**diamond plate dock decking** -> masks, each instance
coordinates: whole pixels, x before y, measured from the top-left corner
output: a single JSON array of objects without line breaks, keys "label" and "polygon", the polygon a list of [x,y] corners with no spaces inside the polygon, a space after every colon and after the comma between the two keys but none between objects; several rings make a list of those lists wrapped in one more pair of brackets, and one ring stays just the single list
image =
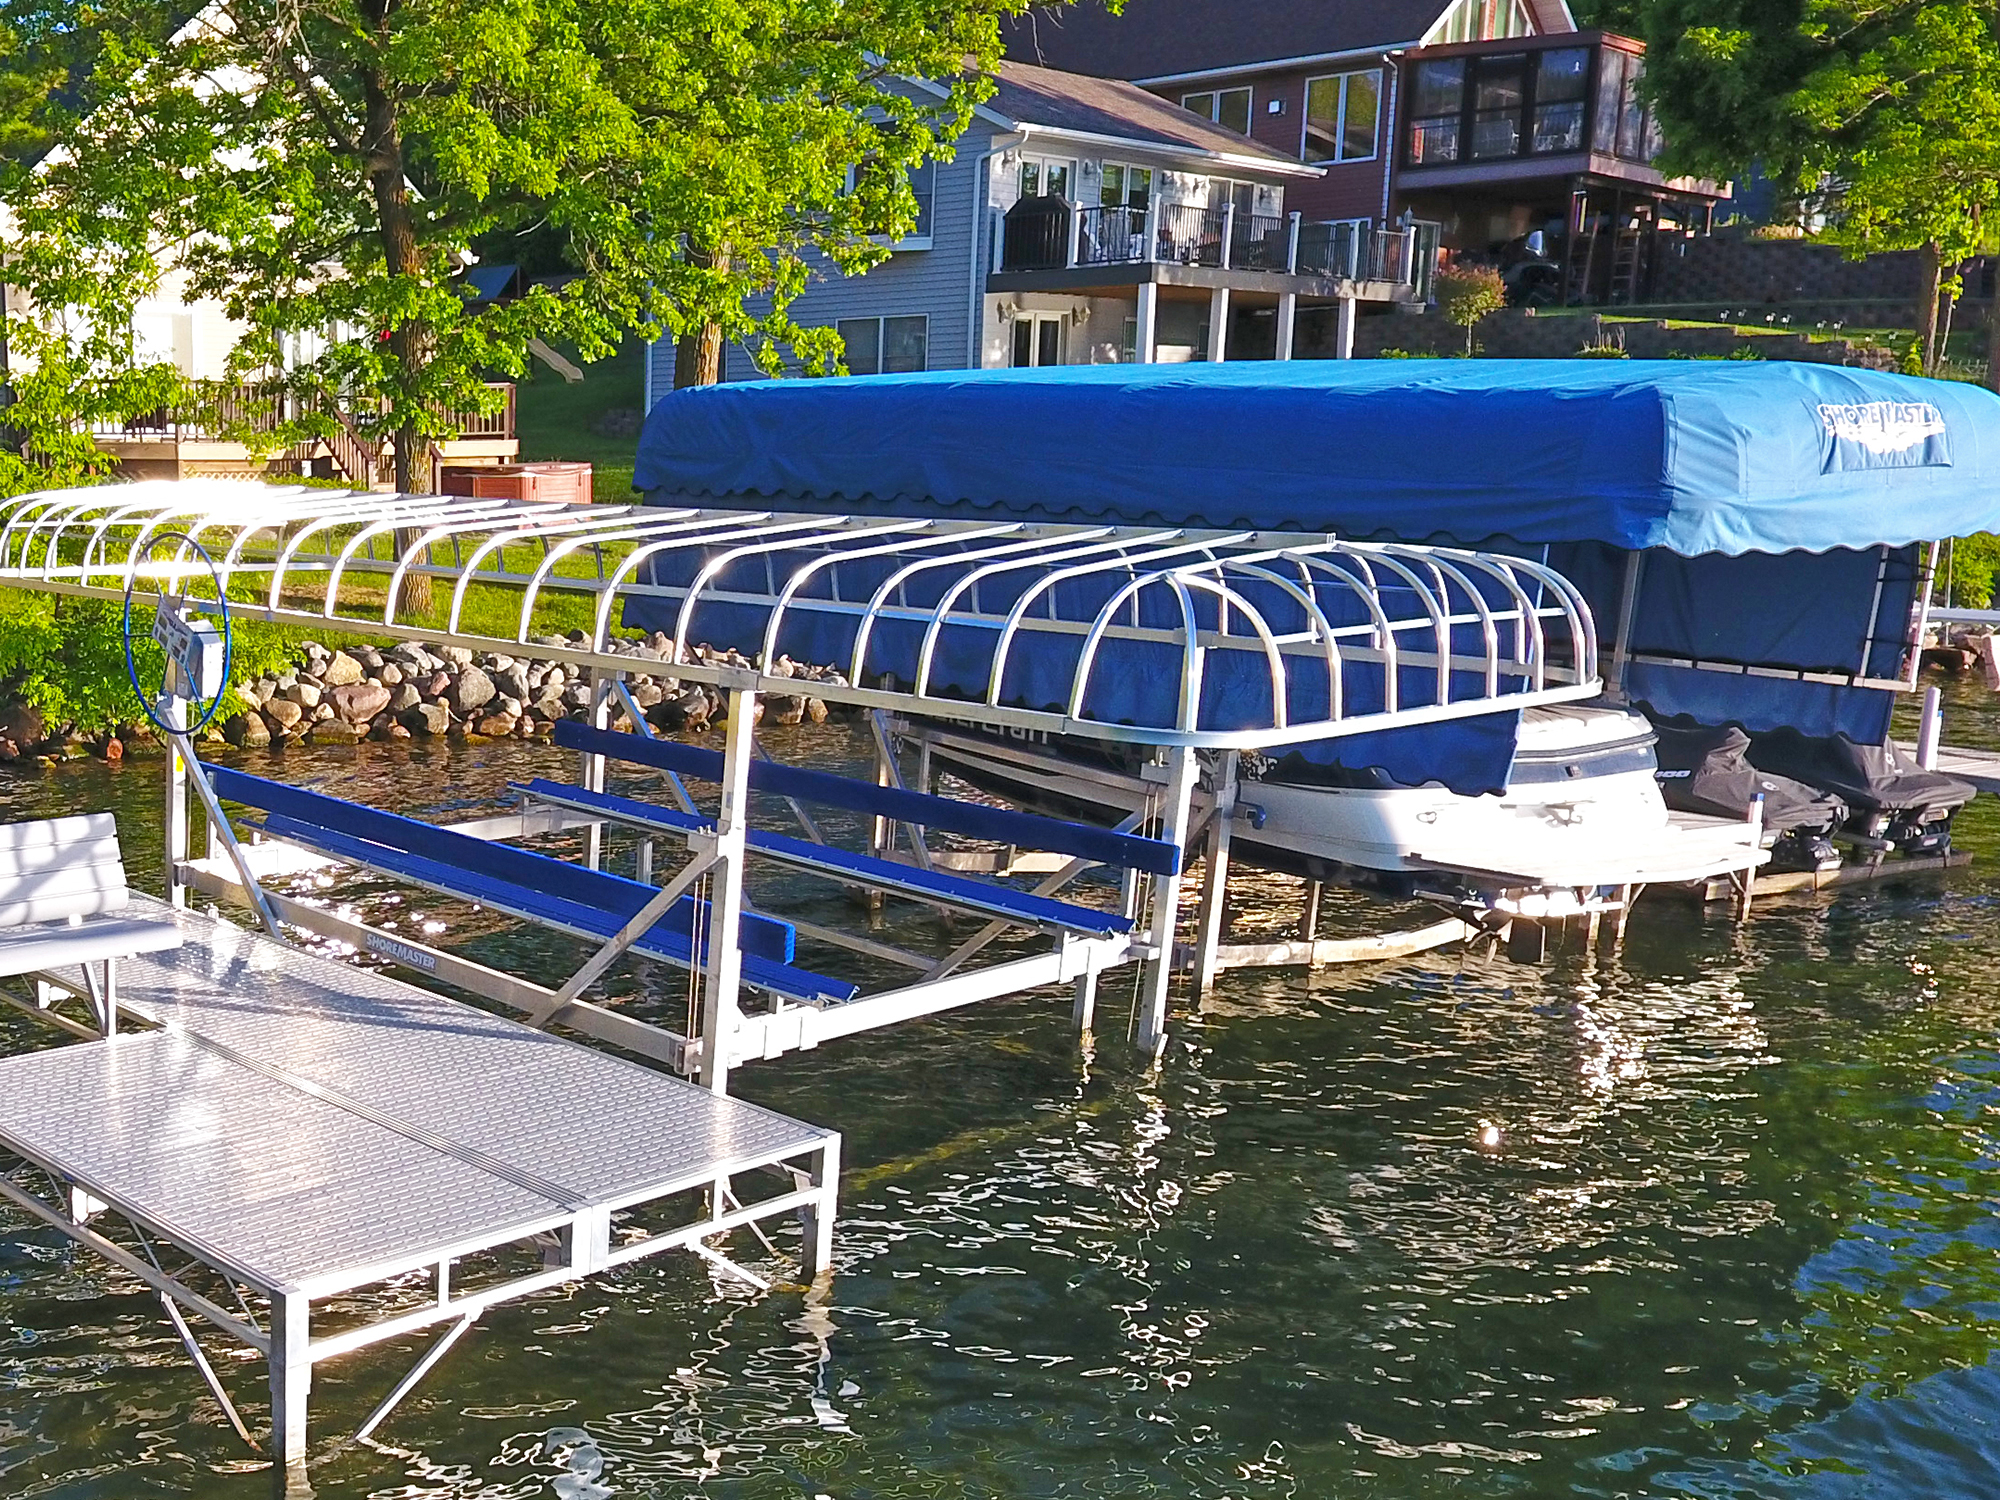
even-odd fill
[{"label": "diamond plate dock decking", "polygon": [[[451,1338],[486,1306],[759,1220],[804,1214],[808,1272],[824,1264],[838,1162],[838,1135],[394,980],[199,915],[135,897],[140,913],[182,926],[180,949],[126,960],[120,972],[120,1008],[157,1028],[0,1060],[0,1149],[17,1160],[0,1193],[145,1279],[160,1292],[270,1356],[276,1450],[288,1470],[304,1463],[304,1397],[312,1362],[436,1323],[456,1323]],[[415,1309],[404,1286],[372,1323],[314,1339],[311,1302],[426,1271],[435,1287]],[[456,1262],[510,1245],[532,1252],[498,1264],[470,1295],[453,1285]],[[757,1171],[778,1173],[781,1190],[758,1197],[732,1180]],[[200,1265],[169,1274],[159,1245],[172,1245]],[[699,1190],[706,1207],[688,1210],[689,1190]]]}]

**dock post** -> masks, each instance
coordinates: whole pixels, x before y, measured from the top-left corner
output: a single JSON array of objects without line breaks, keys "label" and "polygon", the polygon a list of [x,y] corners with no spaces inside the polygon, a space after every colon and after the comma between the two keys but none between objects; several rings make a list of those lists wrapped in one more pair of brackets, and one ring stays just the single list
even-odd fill
[{"label": "dock post", "polygon": [[1920,768],[1926,771],[1935,771],[1941,738],[1942,722],[1942,693],[1937,686],[1929,686],[1925,693],[1916,746],[1916,759]]},{"label": "dock post", "polygon": [[841,1137],[834,1136],[815,1154],[812,1175],[813,1186],[819,1190],[819,1197],[800,1211],[804,1238],[802,1257],[802,1281],[811,1282],[830,1271],[840,1163]]},{"label": "dock post", "polygon": [[311,1380],[310,1335],[310,1300],[302,1294],[275,1294],[272,1299],[269,1368],[273,1433],[272,1446],[276,1469],[274,1489],[281,1500],[298,1500],[311,1494],[306,1469],[308,1430],[308,1405]]},{"label": "dock post", "polygon": [[1227,888],[1234,817],[1238,792],[1238,751],[1228,750],[1221,757],[1212,813],[1209,821],[1204,858],[1204,878],[1197,929],[1196,968],[1196,993],[1198,1005],[1213,992],[1218,972],[1217,954],[1227,926]]},{"label": "dock post", "polygon": [[702,1044],[698,1082],[715,1094],[727,1094],[730,1046],[738,1026],[738,995],[741,977],[740,933],[749,811],[749,775],[753,758],[757,694],[753,686],[727,685],[727,715],[721,800],[715,828],[705,955],[701,955],[703,977]]},{"label": "dock post", "polygon": [[1093,1031],[1098,985],[1098,972],[1093,966],[1077,979],[1073,1012],[1073,1026],[1080,1039],[1087,1036]]},{"label": "dock post", "polygon": [[[1141,1049],[1156,1056],[1164,1049],[1169,991],[1174,970],[1174,949],[1182,874],[1151,876],[1152,921],[1150,939],[1153,952],[1145,974],[1137,1041]],[[1186,841],[1196,770],[1195,752],[1187,746],[1174,746],[1166,752],[1166,790],[1163,798],[1159,839],[1180,849]]]}]

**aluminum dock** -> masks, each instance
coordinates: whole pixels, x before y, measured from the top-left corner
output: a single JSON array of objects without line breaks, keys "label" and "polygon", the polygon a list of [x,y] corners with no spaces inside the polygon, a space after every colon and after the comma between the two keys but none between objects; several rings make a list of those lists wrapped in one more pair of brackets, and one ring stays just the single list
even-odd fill
[{"label": "aluminum dock", "polygon": [[[721,1260],[703,1241],[734,1228],[801,1215],[807,1276],[826,1267],[834,1214],[839,1136],[361,968],[293,948],[213,918],[135,898],[146,914],[181,925],[181,949],[126,960],[119,972],[119,1010],[156,1028],[0,1059],[0,1193],[159,1291],[210,1386],[245,1439],[250,1433],[181,1315],[188,1311],[269,1358],[274,1447],[289,1485],[301,1486],[307,1449],[307,1397],[314,1363],[440,1324],[446,1335],[362,1428],[370,1430],[486,1307],[678,1247]],[[355,1322],[350,1298],[337,1330],[314,1329],[314,1303],[370,1288],[367,1321]],[[41,1004],[59,1018],[68,998],[44,981]]]}]

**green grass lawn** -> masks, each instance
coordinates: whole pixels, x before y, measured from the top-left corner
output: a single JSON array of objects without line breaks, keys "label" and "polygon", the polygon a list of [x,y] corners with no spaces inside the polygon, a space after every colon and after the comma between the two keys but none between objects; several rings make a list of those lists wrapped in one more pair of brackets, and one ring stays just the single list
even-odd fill
[{"label": "green grass lawn", "polygon": [[[643,403],[643,343],[630,339],[615,355],[583,367],[584,380],[572,384],[538,360],[531,360],[530,374],[517,384],[517,423],[521,461],[588,461],[594,466],[595,498],[612,504],[629,499],[636,444],[636,436],[609,437],[592,430],[606,412],[622,408],[637,412]],[[574,359],[574,350],[557,345],[560,352]]]}]

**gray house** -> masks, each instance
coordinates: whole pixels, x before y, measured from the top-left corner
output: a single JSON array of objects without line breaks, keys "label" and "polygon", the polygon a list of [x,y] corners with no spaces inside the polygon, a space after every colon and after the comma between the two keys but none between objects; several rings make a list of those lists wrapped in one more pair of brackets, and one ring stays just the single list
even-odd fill
[{"label": "gray house", "polygon": [[[1310,222],[1286,207],[1286,188],[1319,178],[1321,170],[1124,82],[1003,61],[992,98],[979,108],[952,161],[929,164],[916,185],[923,209],[916,232],[895,244],[887,261],[858,277],[829,270],[792,307],[798,322],[839,329],[852,374],[1033,365],[1346,356],[1357,302],[1422,302],[1429,275],[1412,232],[1373,230],[1366,221]],[[672,347],[655,344],[646,365],[646,407],[672,386]],[[734,347],[725,356],[724,379],[758,378],[747,353]]]}]

